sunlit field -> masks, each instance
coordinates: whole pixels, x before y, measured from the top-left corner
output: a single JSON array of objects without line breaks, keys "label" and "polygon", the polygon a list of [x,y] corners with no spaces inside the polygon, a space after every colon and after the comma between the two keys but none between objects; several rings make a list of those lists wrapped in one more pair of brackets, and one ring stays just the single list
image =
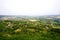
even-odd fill
[{"label": "sunlit field", "polygon": [[32,17],[27,17],[29,16],[23,17],[25,16],[21,17],[17,17],[13,16],[14,17],[10,16],[4,16],[0,18],[0,40],[60,40],[60,20],[59,16],[52,16],[54,17],[50,16],[46,16]]}]

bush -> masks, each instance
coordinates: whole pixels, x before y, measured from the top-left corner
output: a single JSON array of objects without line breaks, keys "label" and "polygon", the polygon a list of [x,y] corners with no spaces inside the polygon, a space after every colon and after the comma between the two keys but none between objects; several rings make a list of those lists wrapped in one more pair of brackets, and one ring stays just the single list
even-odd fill
[{"label": "bush", "polygon": [[51,31],[52,32],[60,34],[60,29],[56,28],[52,28]]}]

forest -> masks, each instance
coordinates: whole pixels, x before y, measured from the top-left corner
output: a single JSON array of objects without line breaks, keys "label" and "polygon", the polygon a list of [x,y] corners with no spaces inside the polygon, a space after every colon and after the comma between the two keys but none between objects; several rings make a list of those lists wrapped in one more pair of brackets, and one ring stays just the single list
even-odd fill
[{"label": "forest", "polygon": [[27,20],[22,19],[24,20],[17,20],[19,21],[15,20],[0,20],[0,40],[60,40],[60,19],[49,19],[39,18],[38,20],[34,19],[36,20],[33,19],[29,20],[25,19]]}]

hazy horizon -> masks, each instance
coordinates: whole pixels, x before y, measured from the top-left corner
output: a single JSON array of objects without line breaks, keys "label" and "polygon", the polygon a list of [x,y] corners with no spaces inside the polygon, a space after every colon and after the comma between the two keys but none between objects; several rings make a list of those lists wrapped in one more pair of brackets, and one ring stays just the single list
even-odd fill
[{"label": "hazy horizon", "polygon": [[32,16],[36,16],[49,15],[60,15],[60,0],[0,0],[0,15],[23,15]]}]

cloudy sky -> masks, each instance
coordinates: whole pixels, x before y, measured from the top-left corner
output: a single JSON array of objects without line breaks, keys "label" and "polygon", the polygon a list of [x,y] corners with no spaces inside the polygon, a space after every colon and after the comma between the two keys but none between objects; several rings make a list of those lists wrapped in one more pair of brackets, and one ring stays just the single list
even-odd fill
[{"label": "cloudy sky", "polygon": [[60,13],[60,0],[0,0],[0,15],[57,15],[55,14],[59,15]]}]

